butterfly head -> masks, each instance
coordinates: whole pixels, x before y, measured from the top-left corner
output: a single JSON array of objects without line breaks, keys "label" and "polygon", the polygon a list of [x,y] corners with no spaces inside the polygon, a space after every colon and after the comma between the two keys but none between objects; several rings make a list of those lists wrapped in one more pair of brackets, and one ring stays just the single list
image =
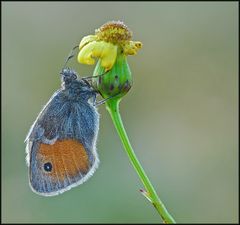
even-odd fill
[{"label": "butterfly head", "polygon": [[64,92],[69,98],[77,100],[81,98],[81,99],[85,99],[87,100],[92,97],[95,96],[96,96],[96,91],[91,86],[87,80],[81,79],[76,79],[78,78],[78,74],[73,69],[67,68],[63,68],[61,72],[60,73],[61,75],[62,87],[64,91]]}]

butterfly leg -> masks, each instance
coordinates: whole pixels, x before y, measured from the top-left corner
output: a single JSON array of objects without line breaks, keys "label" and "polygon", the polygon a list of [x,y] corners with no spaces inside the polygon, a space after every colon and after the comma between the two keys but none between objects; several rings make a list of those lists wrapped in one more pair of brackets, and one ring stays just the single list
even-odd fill
[{"label": "butterfly leg", "polygon": [[95,103],[93,105],[96,107],[103,104],[110,99],[114,98],[119,95],[121,94],[117,94],[112,96],[111,96],[98,102],[95,101]]},{"label": "butterfly leg", "polygon": [[100,77],[104,75],[110,71],[108,70],[106,71],[102,74],[93,76],[84,77],[81,79],[85,80],[88,80],[94,78]]}]

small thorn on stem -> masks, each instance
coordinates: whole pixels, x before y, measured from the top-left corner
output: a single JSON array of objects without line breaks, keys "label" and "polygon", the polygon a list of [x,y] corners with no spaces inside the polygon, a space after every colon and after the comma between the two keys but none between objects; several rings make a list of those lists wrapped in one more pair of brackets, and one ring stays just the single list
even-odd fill
[{"label": "small thorn on stem", "polygon": [[152,203],[153,203],[148,192],[146,190],[142,189],[140,189],[140,191],[143,195],[145,197]]}]

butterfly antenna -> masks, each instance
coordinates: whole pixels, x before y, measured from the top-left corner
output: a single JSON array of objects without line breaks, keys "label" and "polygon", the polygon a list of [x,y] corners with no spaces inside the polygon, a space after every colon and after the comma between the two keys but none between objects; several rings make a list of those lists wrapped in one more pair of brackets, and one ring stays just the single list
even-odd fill
[{"label": "butterfly antenna", "polygon": [[74,54],[75,49],[79,47],[80,46],[75,46],[70,52],[68,56],[65,61],[63,68],[65,68],[69,60],[74,57],[75,53]]}]

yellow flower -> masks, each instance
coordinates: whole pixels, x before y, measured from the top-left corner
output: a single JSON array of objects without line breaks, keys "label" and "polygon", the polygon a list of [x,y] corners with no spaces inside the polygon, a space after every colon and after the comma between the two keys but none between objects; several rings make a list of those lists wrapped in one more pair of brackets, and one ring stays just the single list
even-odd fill
[{"label": "yellow flower", "polygon": [[[142,47],[142,43],[138,41],[132,41],[132,33],[128,27],[124,23],[120,21],[112,21],[107,23],[106,23],[99,28],[95,30],[95,34],[86,36],[82,39],[79,45],[80,50],[78,56],[78,62],[85,64],[92,65],[95,63],[95,59],[98,58],[99,59],[93,74],[93,75],[97,77],[92,79],[92,84],[95,89],[105,98],[120,98],[126,94],[131,88],[133,83],[131,71],[129,66],[127,62],[127,56],[137,54],[137,51]],[[106,74],[103,76],[97,76],[97,75]]]},{"label": "yellow flower", "polygon": [[84,64],[93,65],[95,62],[95,58],[101,59],[101,66],[105,68],[105,71],[111,70],[116,60],[118,53],[126,55],[133,55],[137,54],[138,49],[142,48],[142,43],[138,41],[131,41],[132,33],[129,29],[123,22],[119,21],[112,21],[103,25],[95,31],[95,35],[89,35],[84,37],[81,41],[79,45],[80,51],[78,55],[78,61]]}]

